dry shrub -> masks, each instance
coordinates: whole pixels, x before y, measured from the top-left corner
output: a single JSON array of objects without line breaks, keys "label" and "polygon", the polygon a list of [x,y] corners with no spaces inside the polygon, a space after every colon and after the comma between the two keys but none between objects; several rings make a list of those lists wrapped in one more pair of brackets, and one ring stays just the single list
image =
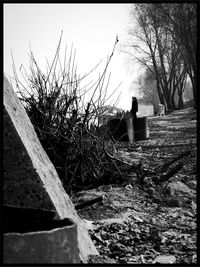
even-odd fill
[{"label": "dry shrub", "polygon": [[[97,130],[98,126],[98,117],[101,115],[99,111],[109,98],[106,96],[110,75],[106,85],[104,86],[107,69],[117,43],[116,39],[112,53],[107,62],[104,70],[96,82],[81,89],[81,83],[98,65],[89,73],[80,78],[77,73],[77,67],[75,64],[75,51],[71,48],[69,57],[67,60],[67,48],[65,52],[63,67],[60,58],[60,50],[62,35],[61,35],[58,46],[51,66],[47,63],[47,72],[45,75],[39,67],[31,50],[30,55],[30,70],[29,74],[24,68],[19,69],[24,78],[23,82],[19,81],[13,59],[13,69],[15,81],[18,91],[18,96],[23,103],[37,134],[40,141],[44,149],[55,167],[67,193],[71,194],[73,192],[81,189],[93,187],[109,181],[106,177],[109,177],[119,171],[113,159],[109,158],[105,148],[105,135],[99,135]],[[93,93],[90,100],[86,103],[82,100],[89,91]]]}]

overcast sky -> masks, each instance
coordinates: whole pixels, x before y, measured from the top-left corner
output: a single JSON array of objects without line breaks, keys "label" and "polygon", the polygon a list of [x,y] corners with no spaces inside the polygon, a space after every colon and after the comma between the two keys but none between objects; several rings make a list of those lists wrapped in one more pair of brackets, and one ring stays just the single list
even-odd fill
[{"label": "overcast sky", "polygon": [[4,73],[13,77],[12,71],[11,48],[13,53],[15,64],[18,71],[22,63],[28,70],[30,45],[34,55],[40,67],[46,69],[46,58],[51,62],[54,56],[62,30],[63,34],[61,48],[64,51],[66,43],[69,48],[73,42],[73,46],[76,50],[76,60],[78,64],[78,70],[81,75],[89,71],[102,59],[102,62],[95,75],[104,68],[108,56],[110,56],[117,34],[119,39],[116,49],[109,68],[109,72],[111,72],[111,80],[109,84],[109,90],[108,95],[111,92],[122,82],[117,94],[121,91],[121,98],[118,107],[125,109],[130,109],[131,105],[131,96],[136,93],[133,87],[130,91],[131,82],[137,75],[137,71],[130,71],[131,67],[127,62],[127,56],[119,51],[120,46],[127,39],[128,24],[130,20],[129,14],[130,4],[4,4]]}]

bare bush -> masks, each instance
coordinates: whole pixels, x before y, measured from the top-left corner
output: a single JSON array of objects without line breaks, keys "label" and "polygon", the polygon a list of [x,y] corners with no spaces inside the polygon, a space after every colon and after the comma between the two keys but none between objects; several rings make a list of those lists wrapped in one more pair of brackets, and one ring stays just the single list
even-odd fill
[{"label": "bare bush", "polygon": [[[107,96],[107,92],[110,76],[110,74],[106,82],[106,74],[109,63],[113,55],[118,40],[116,40],[111,54],[102,73],[95,82],[89,84],[81,89],[81,83],[98,65],[90,72],[81,77],[77,74],[77,66],[75,62],[75,51],[71,48],[69,57],[67,60],[67,49],[65,50],[64,63],[61,62],[60,51],[62,34],[53,60],[51,65],[47,64],[47,70],[46,75],[42,72],[31,50],[30,53],[30,69],[29,74],[23,67],[19,68],[24,80],[22,83],[18,78],[13,59],[13,71],[19,98],[23,103],[42,145],[55,167],[67,193],[94,186],[106,182],[106,178],[112,169],[114,175],[121,173],[112,158],[109,158],[106,152],[104,135],[99,136],[97,128],[97,123],[101,108],[108,101],[111,96]],[[83,100],[88,93],[90,93],[90,98],[87,102]],[[113,146],[110,146],[111,151]]]}]

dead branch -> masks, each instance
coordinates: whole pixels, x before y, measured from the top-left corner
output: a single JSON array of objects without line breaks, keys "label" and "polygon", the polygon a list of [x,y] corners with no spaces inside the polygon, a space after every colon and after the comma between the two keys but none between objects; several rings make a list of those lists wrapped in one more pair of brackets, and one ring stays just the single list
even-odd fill
[{"label": "dead branch", "polygon": [[182,158],[186,156],[190,155],[191,151],[190,150],[186,150],[188,151],[185,151],[180,154],[171,160],[163,164],[163,166],[161,168],[160,172],[162,172],[166,171],[167,168],[172,164]]},{"label": "dead branch", "polygon": [[104,201],[103,200],[103,196],[99,196],[101,197],[97,197],[91,200],[86,201],[82,203],[75,205],[75,209],[78,210],[79,210],[92,205],[96,203]]},{"label": "dead branch", "polygon": [[162,183],[168,180],[175,174],[183,167],[183,163],[181,162],[178,163],[165,174],[161,175],[159,179],[158,178],[158,183]]}]

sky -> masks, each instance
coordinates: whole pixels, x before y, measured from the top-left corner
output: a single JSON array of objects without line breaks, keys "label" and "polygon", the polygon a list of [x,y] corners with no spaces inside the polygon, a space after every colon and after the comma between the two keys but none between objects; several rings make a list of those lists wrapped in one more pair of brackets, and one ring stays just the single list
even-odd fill
[{"label": "sky", "polygon": [[92,69],[101,61],[100,65],[88,79],[97,79],[100,71],[100,74],[105,67],[107,59],[111,54],[117,35],[119,39],[108,69],[108,73],[112,72],[107,95],[108,96],[121,84],[119,88],[110,100],[114,103],[121,91],[121,95],[117,107],[127,110],[131,108],[131,97],[137,94],[136,87],[133,88],[132,81],[137,78],[138,73],[137,66],[132,67],[126,55],[120,51],[121,45],[126,42],[128,27],[130,20],[129,14],[130,4],[4,4],[4,72],[8,77],[13,76],[11,52],[12,52],[17,72],[20,78],[20,66],[23,65],[27,71],[29,64],[29,58],[30,46],[38,64],[45,73],[46,69],[46,59],[50,62],[52,62],[62,31],[63,31],[61,46],[61,50],[64,54],[65,45],[70,48],[72,45],[76,52],[76,61],[80,75],[87,73]]}]

